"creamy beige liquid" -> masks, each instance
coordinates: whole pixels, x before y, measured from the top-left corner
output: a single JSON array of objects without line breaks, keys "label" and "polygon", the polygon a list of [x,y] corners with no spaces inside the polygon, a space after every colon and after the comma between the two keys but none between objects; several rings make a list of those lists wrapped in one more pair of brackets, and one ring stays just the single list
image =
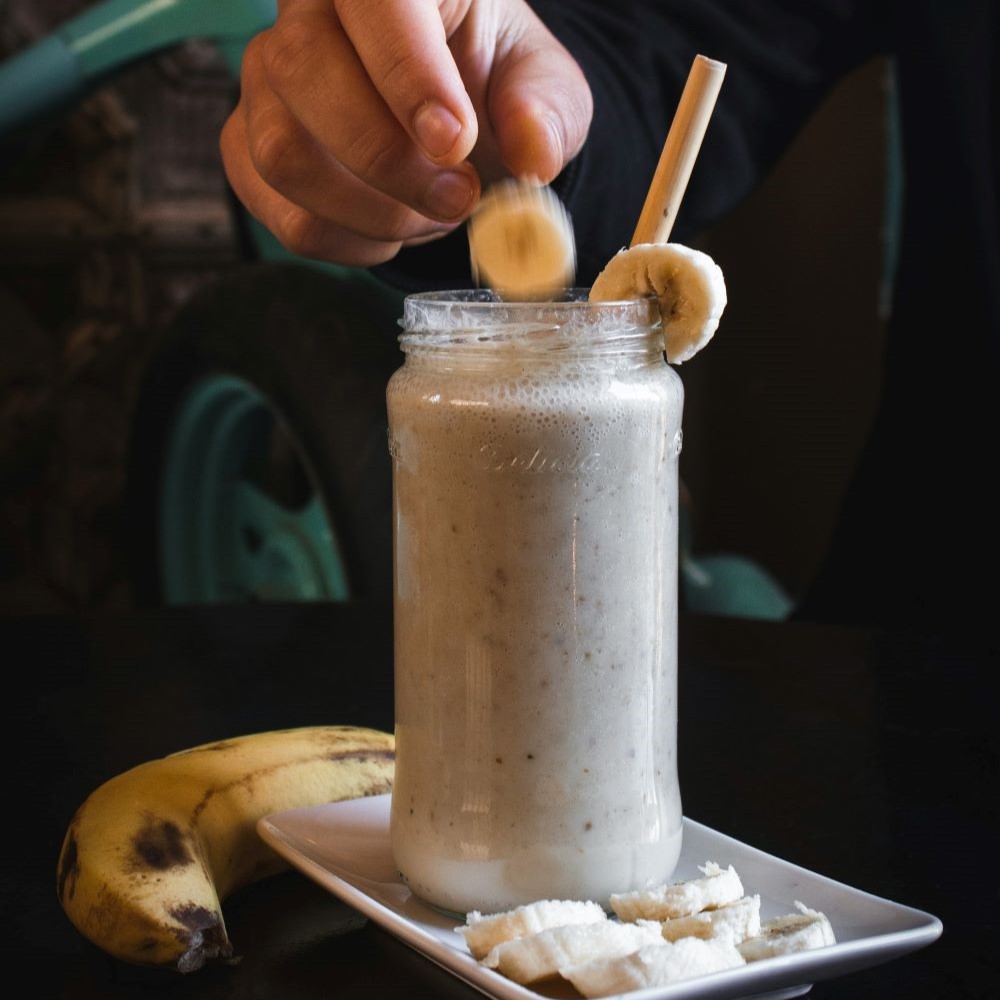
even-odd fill
[{"label": "creamy beige liquid", "polygon": [[394,460],[396,576],[395,630],[397,767],[392,804],[392,844],[396,865],[416,894],[445,909],[495,911],[543,898],[593,899],[606,904],[608,896],[666,880],[680,852],[681,808],[676,772],[676,628],[678,459],[683,392],[679,378],[663,363],[608,372],[606,362],[519,365],[516,360],[440,368],[440,360],[411,358],[390,382],[388,401]]}]

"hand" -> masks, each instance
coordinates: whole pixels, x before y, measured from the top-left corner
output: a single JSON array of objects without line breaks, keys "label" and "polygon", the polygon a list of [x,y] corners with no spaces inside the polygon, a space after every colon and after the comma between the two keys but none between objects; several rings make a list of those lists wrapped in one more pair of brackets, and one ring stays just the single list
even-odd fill
[{"label": "hand", "polygon": [[459,225],[475,207],[483,185],[510,174],[551,181],[583,145],[592,114],[591,94],[579,67],[523,0],[280,0],[276,25],[250,41],[242,65],[240,102],[222,130],[221,149],[228,178],[241,202],[293,253],[353,266],[370,266],[391,259],[401,248],[439,238]]}]

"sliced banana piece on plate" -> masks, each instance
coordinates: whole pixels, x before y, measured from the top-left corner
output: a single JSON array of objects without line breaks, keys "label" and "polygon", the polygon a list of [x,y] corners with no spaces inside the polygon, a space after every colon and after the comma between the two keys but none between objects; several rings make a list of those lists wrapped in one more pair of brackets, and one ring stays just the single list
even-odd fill
[{"label": "sliced banana piece on plate", "polygon": [[501,944],[491,950],[483,964],[520,983],[525,984],[553,976],[562,968],[600,959],[619,957],[662,940],[659,923],[648,921],[626,924],[606,921],[557,927]]},{"label": "sliced banana piece on plate", "polygon": [[664,334],[667,359],[671,364],[679,364],[690,359],[710,341],[718,326],[727,302],[726,286],[721,268],[706,253],[675,243],[639,244],[622,250],[611,259],[593,283],[589,297],[591,301],[618,301],[653,295],[658,300]]},{"label": "sliced banana piece on plate", "polygon": [[703,877],[624,894],[611,895],[610,906],[622,921],[642,919],[663,921],[695,914],[707,908],[716,907],[735,902],[743,897],[744,891],[739,877],[732,865],[725,869],[711,861],[698,868],[704,873]]},{"label": "sliced banana piece on plate", "polygon": [[597,902],[566,900],[542,900],[500,913],[488,915],[473,911],[466,916],[466,924],[454,929],[464,937],[472,956],[481,960],[495,947],[509,941],[559,926],[607,921],[607,915]]},{"label": "sliced banana piece on plate", "polygon": [[801,912],[769,920],[762,924],[760,934],[739,944],[739,951],[748,962],[832,945],[837,942],[828,918],[822,913],[809,908],[799,901],[795,901],[795,906]]},{"label": "sliced banana piece on plate", "polygon": [[506,299],[532,301],[550,298],[560,290],[572,284],[575,276],[576,256],[574,236],[570,218],[564,206],[550,188],[518,180],[508,180],[496,184],[487,191],[469,221],[468,234],[472,274],[477,284],[489,286]]},{"label": "sliced banana piece on plate", "polygon": [[662,921],[661,928],[663,939],[670,941],[676,941],[682,938],[692,936],[704,939],[726,939],[736,944],[760,934],[761,930],[759,895],[745,896],[735,902],[688,916]]},{"label": "sliced banana piece on plate", "polygon": [[626,956],[613,959],[600,959],[559,971],[586,998],[610,996],[635,990],[665,986],[711,973],[744,966],[744,960],[733,944],[725,940],[704,940],[690,936],[674,943],[665,942],[647,946]]}]

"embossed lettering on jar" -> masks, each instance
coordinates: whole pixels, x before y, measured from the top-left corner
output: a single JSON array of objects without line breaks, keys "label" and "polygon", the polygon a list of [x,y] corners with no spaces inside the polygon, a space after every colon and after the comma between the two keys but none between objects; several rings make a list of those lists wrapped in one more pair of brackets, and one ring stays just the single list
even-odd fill
[{"label": "embossed lettering on jar", "polygon": [[652,302],[588,303],[583,292],[561,302],[523,304],[495,302],[486,291],[414,295],[406,300],[402,343],[407,358],[388,386],[390,445],[394,467],[396,773],[390,834],[396,864],[416,895],[452,912],[495,911],[542,898],[606,898],[670,878],[680,852],[681,808],[676,769],[676,639],[678,459],[683,392],[680,380],[662,358],[662,339]]}]

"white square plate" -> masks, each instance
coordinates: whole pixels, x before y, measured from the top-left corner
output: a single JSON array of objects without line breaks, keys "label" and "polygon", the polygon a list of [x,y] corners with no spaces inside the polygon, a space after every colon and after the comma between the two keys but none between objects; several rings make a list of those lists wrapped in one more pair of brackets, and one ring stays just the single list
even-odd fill
[{"label": "white square plate", "polygon": [[[794,911],[795,899],[827,914],[839,943],[831,947],[759,961],[738,969],[713,974],[663,987],[628,993],[630,1000],[720,1000],[769,993],[775,1000],[804,994],[812,983],[885,962],[932,943],[942,932],[942,924],[936,917],[841,884],[753,848],[691,820],[684,820],[682,853],[674,880],[698,877],[697,866],[709,860],[736,867],[747,893],[760,895],[763,920]],[[475,961],[455,928],[456,921],[423,904],[400,879],[393,864],[389,840],[390,794],[275,813],[261,819],[256,827],[264,840],[299,870],[442,967],[484,993],[505,1000],[537,1000],[541,997],[576,995],[568,985],[542,986],[538,991],[518,985]]]}]

